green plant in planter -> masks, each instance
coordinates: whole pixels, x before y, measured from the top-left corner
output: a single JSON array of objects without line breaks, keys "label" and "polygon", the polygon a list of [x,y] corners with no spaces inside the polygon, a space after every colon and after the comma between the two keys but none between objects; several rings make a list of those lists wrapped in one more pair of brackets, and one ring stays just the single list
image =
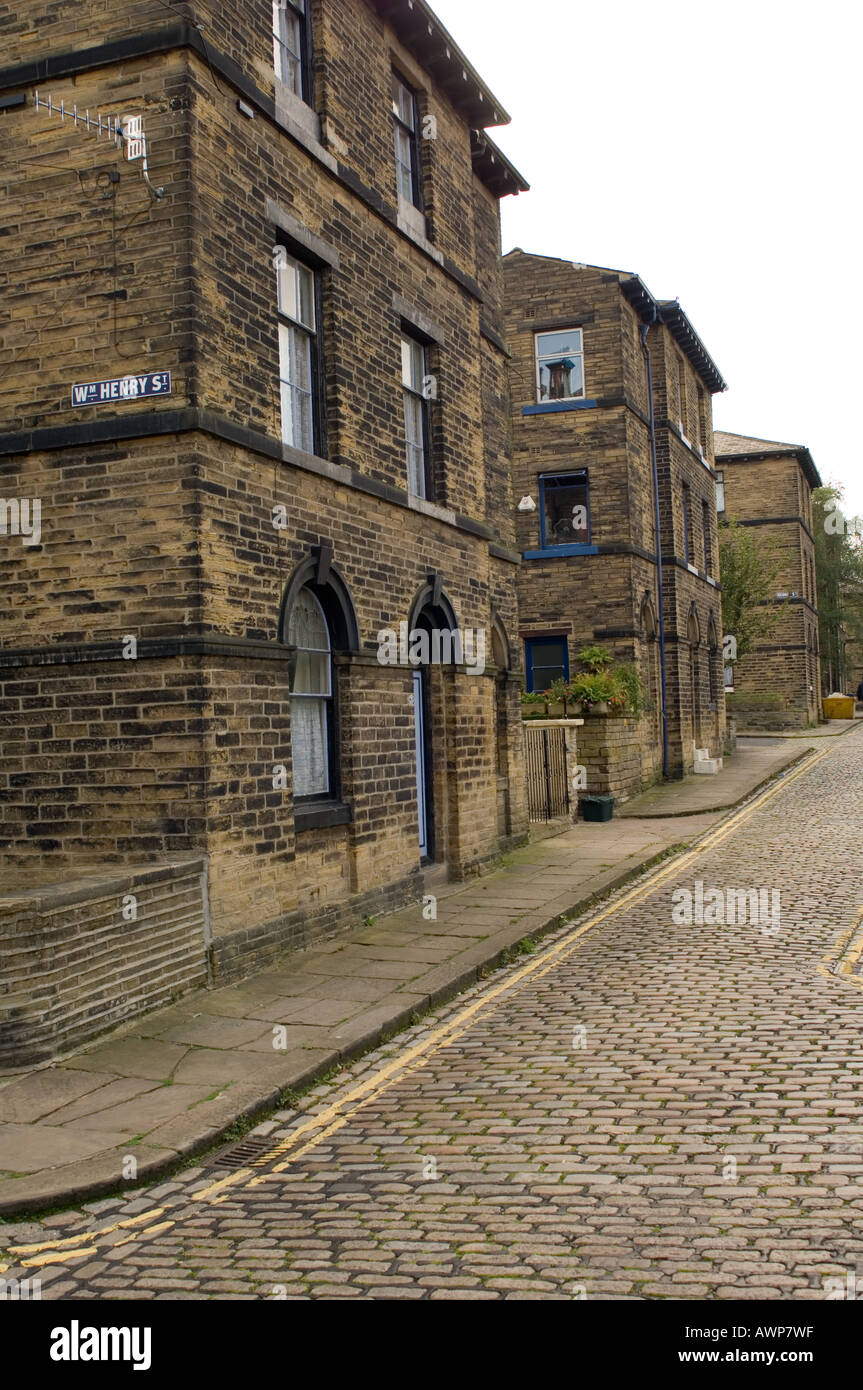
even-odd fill
[{"label": "green plant in planter", "polygon": [[567,696],[567,683],[562,677],[556,679],[545,693],[547,698],[553,703],[564,702]]},{"label": "green plant in planter", "polygon": [[608,673],[600,671],[579,674],[571,683],[570,687],[572,695],[582,706],[586,710],[590,710],[599,705],[606,703],[610,704],[613,699],[618,692],[613,679]]},{"label": "green plant in planter", "polygon": [[590,672],[595,674],[606,670],[613,663],[613,654],[606,648],[599,645],[584,645],[577,654],[579,662]]},{"label": "green plant in planter", "polygon": [[630,714],[640,718],[645,706],[645,693],[636,666],[626,663],[617,663],[609,649],[598,645],[585,645],[578,652],[579,661],[588,669],[576,677],[570,687],[573,696],[580,701],[585,709],[595,709],[601,713]]},{"label": "green plant in planter", "polygon": [[524,717],[533,719],[546,717],[547,692],[522,692],[521,701]]},{"label": "green plant in planter", "polygon": [[635,666],[631,664],[620,664],[615,668],[614,675],[623,699],[621,708],[622,712],[629,713],[639,718],[645,710],[645,692],[638,672]]}]

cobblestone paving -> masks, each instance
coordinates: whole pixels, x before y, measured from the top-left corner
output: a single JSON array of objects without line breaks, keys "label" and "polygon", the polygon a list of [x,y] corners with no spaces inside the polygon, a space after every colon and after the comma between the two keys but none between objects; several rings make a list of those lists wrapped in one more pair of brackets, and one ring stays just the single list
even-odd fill
[{"label": "cobblestone paving", "polygon": [[[276,1144],[319,1113],[318,1143],[307,1139],[208,1200],[194,1196],[226,1174],[199,1168],[154,1188],[0,1231],[0,1246],[66,1240],[144,1213],[144,1233],[128,1225],[96,1238],[86,1255],[43,1266],[17,1264],[27,1252],[9,1255],[6,1276],[41,1276],[43,1298],[354,1298],[823,1299],[826,1279],[863,1271],[863,994],[860,974],[829,974],[824,958],[854,960],[854,926],[863,905],[863,736],[851,733],[717,844],[683,861],[642,900],[611,914],[543,972],[517,983],[521,961],[308,1096],[304,1114],[276,1115],[263,1127]],[[700,882],[707,888],[779,890],[780,923],[674,924],[671,894]],[[494,990],[501,994],[454,1036],[340,1115],[329,1133],[334,1104]]]}]

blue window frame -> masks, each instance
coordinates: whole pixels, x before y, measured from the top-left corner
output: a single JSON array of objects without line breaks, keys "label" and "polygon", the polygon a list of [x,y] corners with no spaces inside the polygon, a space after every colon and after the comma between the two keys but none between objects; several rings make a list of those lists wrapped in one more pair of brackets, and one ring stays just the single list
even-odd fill
[{"label": "blue window frame", "polygon": [[528,692],[543,691],[549,688],[553,681],[559,678],[569,679],[568,645],[566,637],[545,636],[527,639],[525,643],[526,671],[526,687]]},{"label": "blue window frame", "polygon": [[542,549],[557,549],[564,546],[590,545],[590,511],[588,470],[584,469],[560,474],[539,474],[540,509],[540,532]]}]

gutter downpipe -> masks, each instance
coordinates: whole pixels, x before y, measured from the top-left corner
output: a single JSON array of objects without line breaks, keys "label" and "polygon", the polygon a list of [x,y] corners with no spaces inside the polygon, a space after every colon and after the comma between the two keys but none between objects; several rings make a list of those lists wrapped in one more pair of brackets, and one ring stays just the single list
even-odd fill
[{"label": "gutter downpipe", "polygon": [[652,371],[650,351],[646,341],[649,325],[658,321],[657,307],[652,304],[652,317],[649,322],[640,324],[641,342],[646,361],[649,405],[649,428],[651,451],[657,554],[660,662],[663,740],[663,776],[667,781],[669,774],[669,754],[664,613],[663,568],[661,547],[660,510]]}]

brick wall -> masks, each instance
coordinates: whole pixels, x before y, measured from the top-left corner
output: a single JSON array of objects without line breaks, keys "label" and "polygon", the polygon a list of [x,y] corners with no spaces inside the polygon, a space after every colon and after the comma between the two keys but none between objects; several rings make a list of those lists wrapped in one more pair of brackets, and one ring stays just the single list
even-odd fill
[{"label": "brick wall", "polygon": [[207,933],[203,860],[186,858],[143,872],[98,877],[74,876],[57,884],[0,897],[0,1068],[32,1065],[79,1045],[108,1027],[165,1004],[207,981]]},{"label": "brick wall", "polygon": [[[7,64],[66,55],[43,94],[102,114],[143,113],[153,182],[166,192],[151,200],[136,163],[31,104],[35,69],[17,77],[28,104],[2,114],[10,208],[2,278],[7,319],[0,342],[0,493],[42,499],[41,546],[12,546],[7,603],[0,610],[0,674],[4,694],[0,848],[9,882],[27,888],[65,869],[156,864],[177,853],[207,854],[215,973],[232,974],[421,893],[410,667],[377,662],[378,630],[408,620],[431,575],[460,624],[486,634],[488,669],[432,671],[435,857],[460,879],[527,833],[517,694],[516,564],[499,251],[499,192],[474,170],[464,92],[448,93],[367,0],[312,0],[313,103],[302,107],[273,79],[270,5],[253,6],[238,26],[235,7],[213,0],[182,7],[206,26],[207,54],[194,27],[179,27],[162,5],[36,2],[24,17],[0,4]],[[358,643],[337,653],[339,806],[331,824],[298,823],[291,787],[291,704],[282,605],[293,574],[326,552],[355,609]],[[281,444],[274,244],[278,237],[305,248],[319,272],[325,427],[313,456]],[[405,321],[426,335],[436,393],[430,405],[436,494],[428,503],[408,496],[399,338]],[[397,205],[390,88],[393,65],[415,86],[421,113],[435,117],[435,138],[423,142],[424,227]],[[71,383],[170,369],[173,394],[154,400],[72,408]],[[89,70],[81,50],[131,37],[137,53],[103,53]],[[510,647],[502,675],[491,662],[493,623]],[[273,786],[274,765],[288,768],[287,788]]]}]

